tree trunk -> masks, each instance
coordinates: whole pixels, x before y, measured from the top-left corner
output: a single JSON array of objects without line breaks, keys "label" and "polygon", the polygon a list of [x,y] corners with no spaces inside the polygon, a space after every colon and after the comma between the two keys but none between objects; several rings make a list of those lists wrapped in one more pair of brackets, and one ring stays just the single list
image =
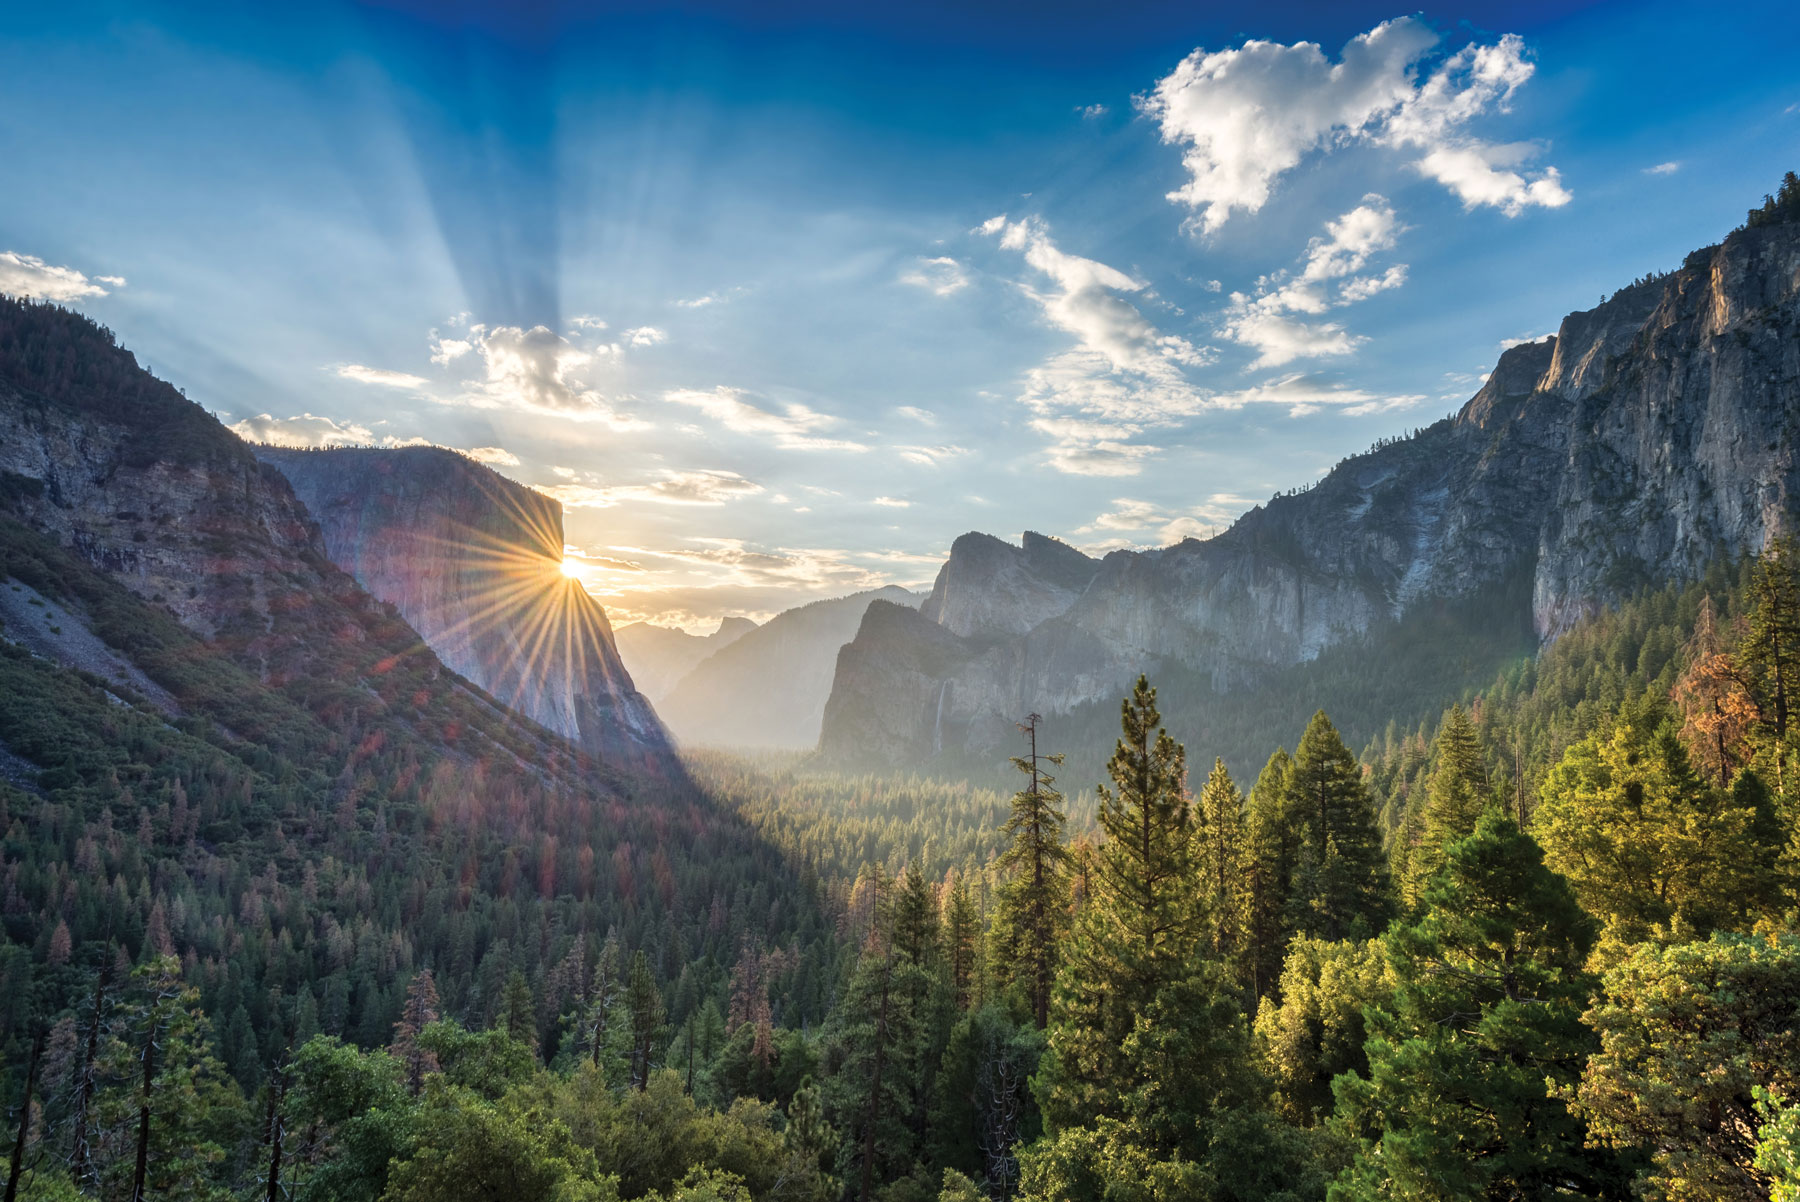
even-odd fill
[{"label": "tree trunk", "polygon": [[4,1202],[15,1202],[24,1166],[24,1154],[29,1132],[34,1086],[45,1039],[44,1031],[40,1028],[33,1041],[28,1066],[17,1134],[4,1195]]},{"label": "tree trunk", "polygon": [[142,1091],[133,1185],[129,1197],[131,1202],[143,1202],[146,1197],[146,1185],[150,1134],[151,1130],[151,1098],[154,1081],[155,1030],[147,1033],[142,1055],[143,1063]]}]

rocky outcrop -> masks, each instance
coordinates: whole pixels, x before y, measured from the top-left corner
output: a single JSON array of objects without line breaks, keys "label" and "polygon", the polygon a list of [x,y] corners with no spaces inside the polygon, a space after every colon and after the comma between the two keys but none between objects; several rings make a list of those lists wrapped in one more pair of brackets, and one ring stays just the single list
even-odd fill
[{"label": "rocky outcrop", "polygon": [[920,607],[921,616],[962,637],[986,641],[1025,634],[1042,622],[1065,612],[1079,597],[1099,568],[1099,563],[1064,542],[1026,531],[1019,548],[984,533],[972,532],[956,540],[927,600]]},{"label": "rocky outcrop", "polygon": [[661,753],[668,747],[661,725],[620,659],[607,615],[579,583],[562,574],[563,526],[560,504],[448,449],[432,448],[296,450],[257,446],[255,456],[282,474],[318,524],[329,557],[378,599],[393,605],[446,664],[513,709],[611,761]]},{"label": "rocky outcrop", "polygon": [[655,704],[660,705],[672,688],[700,662],[758,626],[746,617],[731,616],[722,619],[718,628],[709,635],[694,635],[678,629],[637,622],[616,628],[614,635],[621,658],[638,688]]},{"label": "rocky outcrop", "polygon": [[[1025,547],[997,552],[983,536],[966,536],[973,562],[1001,569],[944,571],[945,599],[922,613],[953,635],[981,636],[946,660],[918,625],[868,624],[842,656],[821,740],[827,756],[891,762],[952,747],[989,748],[1028,710],[1054,714],[1116,693],[1136,673],[1175,663],[1228,691],[1403,618],[1416,605],[1494,595],[1523,574],[1531,580],[1531,619],[1545,640],[1641,584],[1691,577],[1719,553],[1750,553],[1792,518],[1800,491],[1800,225],[1748,229],[1691,256],[1679,271],[1626,288],[1597,308],[1565,318],[1554,338],[1508,349],[1481,390],[1458,413],[1412,436],[1345,460],[1314,486],[1255,508],[1217,537],[1144,552],[1113,552],[1067,604],[1012,565],[1030,558]],[[902,748],[870,756],[872,720],[930,711],[932,735],[910,734]]]},{"label": "rocky outcrop", "polygon": [[658,709],[676,737],[686,744],[754,748],[812,749],[816,747],[840,649],[855,636],[867,610],[876,605],[911,610],[920,602],[916,594],[892,586],[786,610],[700,662],[675,686]]}]

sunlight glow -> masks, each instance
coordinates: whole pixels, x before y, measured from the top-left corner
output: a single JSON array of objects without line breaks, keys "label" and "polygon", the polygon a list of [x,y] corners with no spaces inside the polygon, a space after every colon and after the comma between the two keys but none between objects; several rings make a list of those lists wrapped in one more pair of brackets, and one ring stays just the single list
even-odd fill
[{"label": "sunlight glow", "polygon": [[560,569],[563,576],[572,579],[580,579],[584,566],[580,560],[573,558],[565,558],[561,561]]}]

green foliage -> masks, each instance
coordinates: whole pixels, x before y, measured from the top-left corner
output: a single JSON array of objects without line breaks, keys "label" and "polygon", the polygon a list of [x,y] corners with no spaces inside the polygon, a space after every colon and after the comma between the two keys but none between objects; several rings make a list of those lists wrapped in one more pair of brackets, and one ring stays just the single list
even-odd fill
[{"label": "green foliage", "polygon": [[1387,999],[1395,983],[1381,942],[1327,941],[1302,936],[1290,941],[1278,996],[1263,998],[1254,1026],[1258,1059],[1275,1087],[1280,1110],[1287,1121],[1306,1126],[1331,1113],[1334,1103],[1332,1081],[1342,1073],[1366,1073],[1364,1009]]},{"label": "green foliage", "polygon": [[1800,1107],[1785,1105],[1780,1098],[1758,1085],[1753,1091],[1762,1123],[1758,1131],[1754,1168],[1766,1175],[1771,1187],[1770,1202],[1800,1202]]},{"label": "green foliage", "polygon": [[1389,878],[1373,804],[1363,783],[1361,768],[1323,711],[1318,711],[1306,729],[1284,781],[1284,811],[1289,821],[1299,823],[1301,832],[1287,904],[1293,930],[1329,939],[1366,938],[1379,933],[1393,910]]},{"label": "green foliage", "polygon": [[1440,727],[1433,750],[1433,762],[1423,806],[1409,812],[1396,841],[1394,855],[1403,906],[1413,909],[1422,903],[1424,892],[1443,864],[1446,844],[1471,834],[1490,798],[1484,752],[1476,729],[1461,705],[1454,705],[1446,715]]},{"label": "green foliage", "polygon": [[618,1195],[611,1180],[601,1180],[592,1152],[577,1145],[567,1126],[545,1109],[506,1098],[498,1105],[488,1104],[471,1092],[437,1078],[429,1085],[415,1122],[420,1137],[410,1156],[393,1164],[383,1202],[616,1202]]},{"label": "green foliage", "polygon": [[1013,765],[1028,776],[1029,784],[1014,795],[1010,814],[1002,832],[1010,842],[996,862],[1001,879],[992,940],[992,976],[997,987],[1017,986],[1023,993],[1040,1029],[1047,1024],[1051,992],[1060,958],[1059,948],[1068,928],[1070,857],[1064,841],[1065,817],[1060,794],[1044,764],[1061,765],[1063,756],[1037,754],[1037,719],[1034,715],[1027,730],[1031,740],[1031,755],[1014,758]]},{"label": "green foliage", "polygon": [[1584,1150],[1582,1124],[1545,1085],[1571,1083],[1579,1073],[1591,1039],[1580,1018],[1593,984],[1582,968],[1595,935],[1566,883],[1544,866],[1541,849],[1508,818],[1490,810],[1470,837],[1448,847],[1445,867],[1426,890],[1426,913],[1416,925],[1396,927],[1387,937],[1388,955],[1398,982],[1391,1001],[1369,1008],[1368,1075],[1346,1074],[1336,1082],[1339,1116],[1362,1143],[1354,1164],[1332,1188],[1332,1199],[1397,1198],[1429,1199],[1623,1196],[1623,1179],[1610,1159]]},{"label": "green foliage", "polygon": [[1774,1170],[1758,1165],[1758,1087],[1789,1098],[1800,1089],[1800,938],[1790,935],[1755,938],[1721,933],[1704,942],[1638,947],[1606,973],[1604,998],[1585,1017],[1600,1041],[1571,1097],[1576,1110],[1586,1117],[1596,1138],[1614,1147],[1643,1150],[1653,1163],[1642,1179],[1647,1195],[1672,1202],[1769,1198]]},{"label": "green foliage", "polygon": [[1775,862],[1781,848],[1766,801],[1751,791],[1751,782],[1729,793],[1701,780],[1693,770],[1673,724],[1652,710],[1626,710],[1610,732],[1575,743],[1545,781],[1534,826],[1551,867],[1569,876],[1584,907],[1607,922],[1610,942],[1629,943],[1678,928],[1701,932],[1752,920],[1777,900]]},{"label": "green foliage", "polygon": [[1749,210],[1744,228],[1753,229],[1800,221],[1800,178],[1793,170],[1785,173],[1776,195],[1766,196],[1762,206]]}]

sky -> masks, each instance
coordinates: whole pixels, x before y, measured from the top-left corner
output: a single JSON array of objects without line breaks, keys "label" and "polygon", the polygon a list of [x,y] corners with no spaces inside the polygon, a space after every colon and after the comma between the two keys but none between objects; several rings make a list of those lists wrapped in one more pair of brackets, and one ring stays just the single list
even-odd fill
[{"label": "sky", "polygon": [[172,5],[69,2],[0,8],[0,291],[61,300],[112,328],[143,363],[247,437],[296,445],[438,443],[561,499],[572,564],[613,617],[700,629],[886,583],[927,588],[956,535],[1041,530],[1096,553],[1207,536],[1271,494],[1312,483],[1341,458],[1444,417],[1474,393],[1504,345],[1553,333],[1561,317],[1720,238],[1800,160],[1800,15],[1788,4],[1467,4],[1418,10],[1346,4],[460,4]]}]

